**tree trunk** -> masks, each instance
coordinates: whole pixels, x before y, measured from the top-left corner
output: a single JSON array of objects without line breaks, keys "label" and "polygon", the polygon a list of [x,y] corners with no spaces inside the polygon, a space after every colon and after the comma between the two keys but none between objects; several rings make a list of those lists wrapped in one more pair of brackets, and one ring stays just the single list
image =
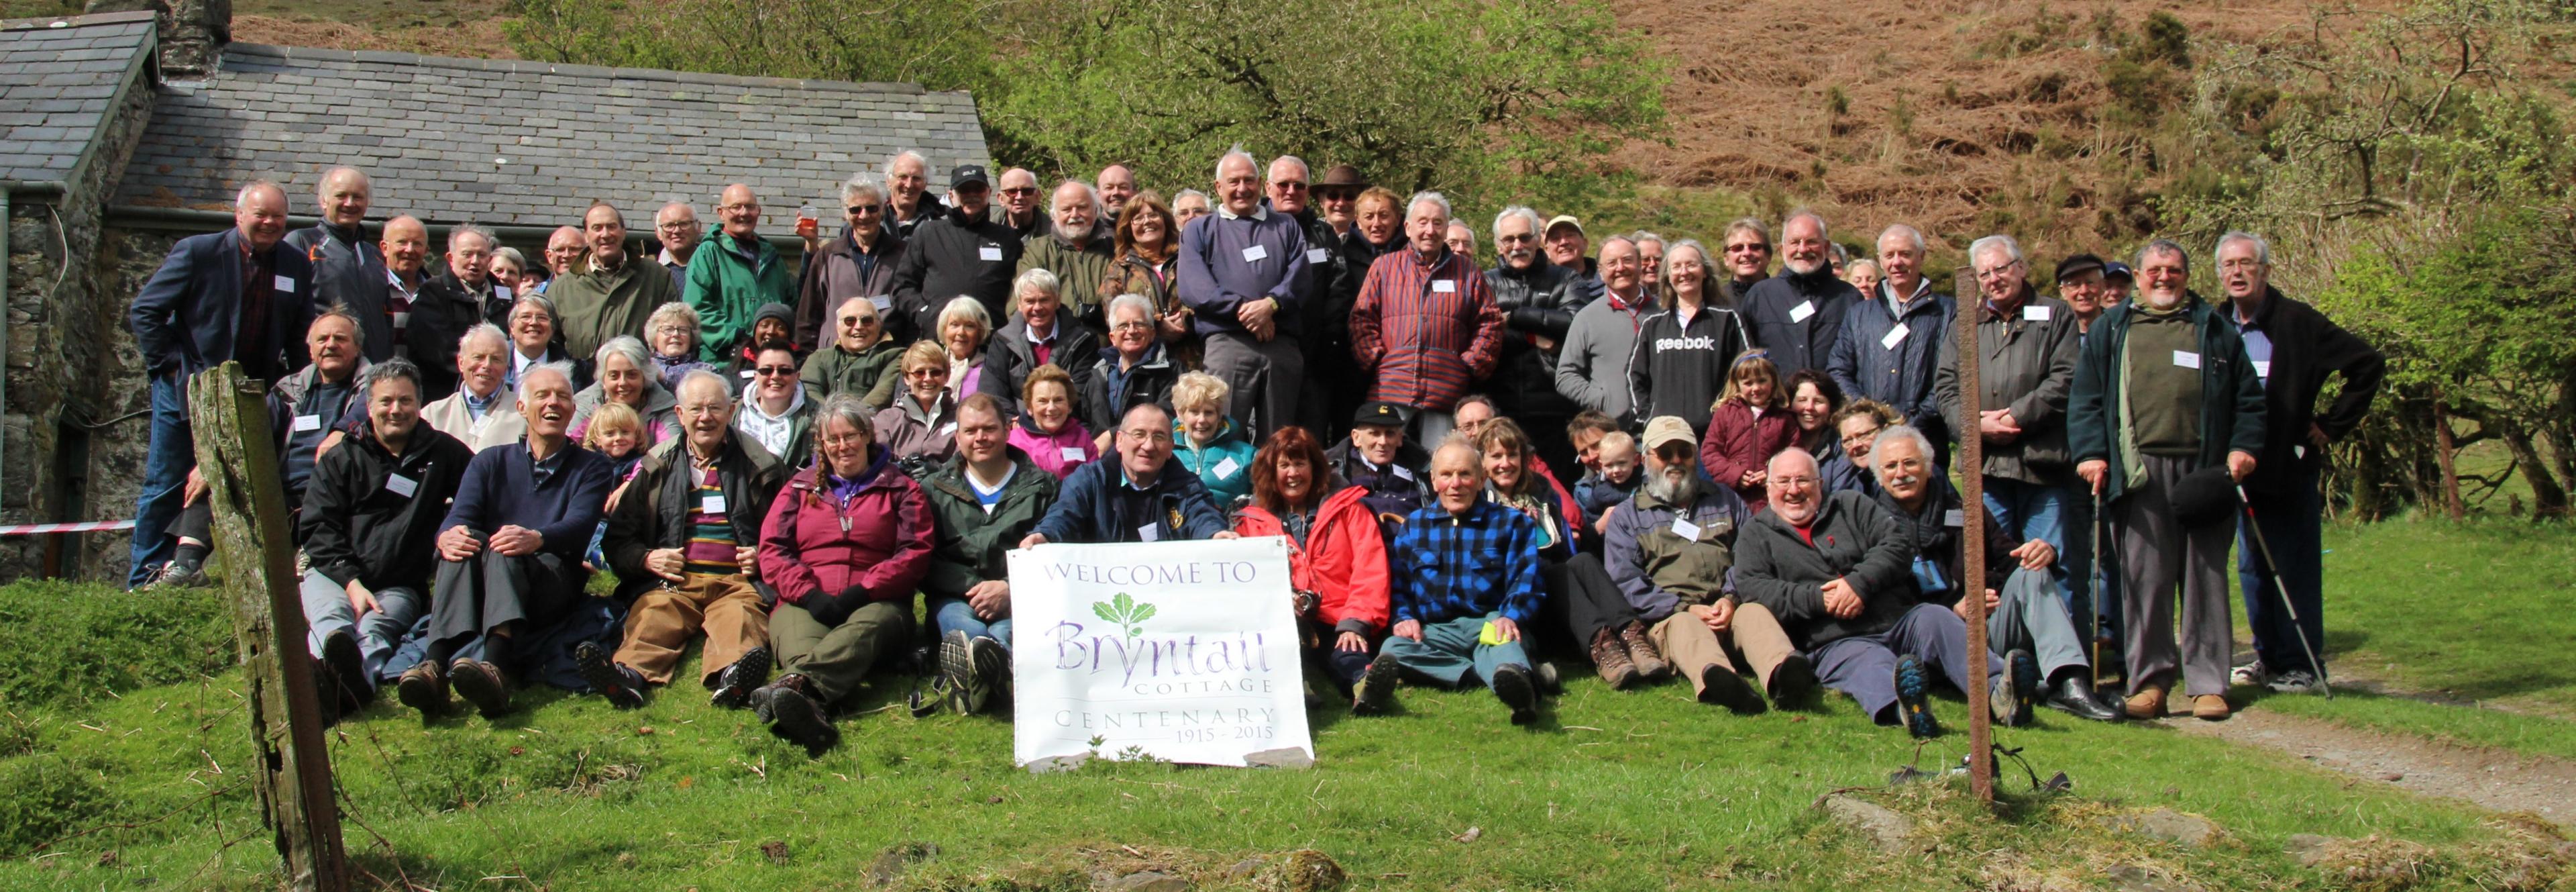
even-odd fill
[{"label": "tree trunk", "polygon": [[2530,436],[2519,424],[2507,423],[2500,428],[2500,437],[2508,446],[2518,470],[2532,488],[2534,497],[2534,517],[2538,519],[2564,518],[2569,511],[2567,490],[2560,483],[2548,465],[2543,461]]}]

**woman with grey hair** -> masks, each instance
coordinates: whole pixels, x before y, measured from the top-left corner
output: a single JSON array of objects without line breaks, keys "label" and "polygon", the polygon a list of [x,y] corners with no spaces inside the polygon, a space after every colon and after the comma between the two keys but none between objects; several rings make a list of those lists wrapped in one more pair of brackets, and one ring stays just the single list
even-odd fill
[{"label": "woman with grey hair", "polygon": [[[993,336],[985,350],[986,359],[976,390],[959,393],[983,392],[997,397],[1009,412],[1017,412],[1030,374],[1040,365],[1054,365],[1070,371],[1080,368],[1087,377],[1086,359],[1096,356],[1101,346],[1098,334],[1075,320],[1063,302],[1064,284],[1048,269],[1032,268],[1020,273],[1014,284],[1014,312],[1008,324]],[[1082,389],[1078,377],[1071,392],[1079,395]]]},{"label": "woman with grey hair", "polygon": [[945,386],[952,400],[977,392],[984,369],[985,346],[993,331],[992,319],[980,301],[970,296],[960,296],[949,301],[938,314],[935,337],[946,351],[951,367]]},{"label": "woman with grey hair", "polygon": [[699,369],[715,370],[714,364],[697,360],[700,318],[696,310],[684,302],[675,301],[656,308],[646,320],[646,342],[652,349],[655,376],[665,388],[676,392],[678,383],[689,371]]},{"label": "woman with grey hair", "polygon": [[630,406],[643,418],[648,448],[680,434],[676,410],[677,401],[673,391],[663,386],[653,371],[652,359],[641,341],[631,336],[618,336],[603,344],[594,356],[597,381],[575,394],[575,416],[567,435],[577,441],[586,433],[590,416],[603,402],[612,400]]}]

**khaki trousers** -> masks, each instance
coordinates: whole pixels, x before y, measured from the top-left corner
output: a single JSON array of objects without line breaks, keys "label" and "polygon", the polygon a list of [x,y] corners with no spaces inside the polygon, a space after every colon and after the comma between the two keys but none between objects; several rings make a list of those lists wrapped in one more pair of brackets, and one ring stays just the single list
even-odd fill
[{"label": "khaki trousers", "polygon": [[743,574],[692,574],[674,586],[649,589],[635,599],[626,616],[623,642],[614,660],[638,671],[648,682],[667,685],[689,639],[703,630],[706,637],[701,683],[712,685],[718,674],[752,648],[767,644],[768,616],[757,590]]},{"label": "khaki trousers", "polygon": [[1771,690],[1771,680],[1777,667],[1796,652],[1784,630],[1770,610],[1759,604],[1739,604],[1723,637],[1685,607],[1651,627],[1648,635],[1675,670],[1690,681],[1696,695],[1705,691],[1704,673],[1707,666],[1718,665],[1740,674],[1749,671],[1756,675],[1767,695]]},{"label": "khaki trousers", "polygon": [[782,672],[805,675],[826,703],[835,702],[859,687],[868,672],[883,656],[900,651],[912,637],[914,625],[909,596],[905,601],[878,601],[859,608],[838,626],[824,626],[799,604],[781,604],[771,618],[774,645]]}]

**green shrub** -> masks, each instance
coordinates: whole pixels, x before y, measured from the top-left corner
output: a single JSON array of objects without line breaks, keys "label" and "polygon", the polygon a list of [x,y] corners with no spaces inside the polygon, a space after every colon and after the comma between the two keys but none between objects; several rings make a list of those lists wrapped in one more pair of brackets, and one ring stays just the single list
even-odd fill
[{"label": "green shrub", "polygon": [[0,586],[0,703],[12,709],[77,707],[108,693],[176,682],[224,669],[237,661],[228,617],[220,595],[208,590],[126,593],[104,585],[24,580]]},{"label": "green shrub", "polygon": [[106,790],[87,772],[52,754],[8,759],[0,764],[0,788],[9,791],[0,797],[0,855],[15,857],[27,853],[32,849],[81,828],[109,810]]}]

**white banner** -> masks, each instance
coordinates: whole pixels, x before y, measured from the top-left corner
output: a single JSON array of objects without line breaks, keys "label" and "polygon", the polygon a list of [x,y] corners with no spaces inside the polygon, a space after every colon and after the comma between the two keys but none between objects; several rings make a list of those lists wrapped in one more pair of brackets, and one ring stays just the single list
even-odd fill
[{"label": "white banner", "polygon": [[1249,754],[1290,748],[1310,759],[1313,751],[1303,703],[1302,675],[1284,539],[1270,538],[1110,545],[1047,545],[1008,553],[1014,633],[1015,762],[1024,765],[1042,759],[1086,754],[1107,758],[1147,757],[1182,763],[1245,766]]}]

